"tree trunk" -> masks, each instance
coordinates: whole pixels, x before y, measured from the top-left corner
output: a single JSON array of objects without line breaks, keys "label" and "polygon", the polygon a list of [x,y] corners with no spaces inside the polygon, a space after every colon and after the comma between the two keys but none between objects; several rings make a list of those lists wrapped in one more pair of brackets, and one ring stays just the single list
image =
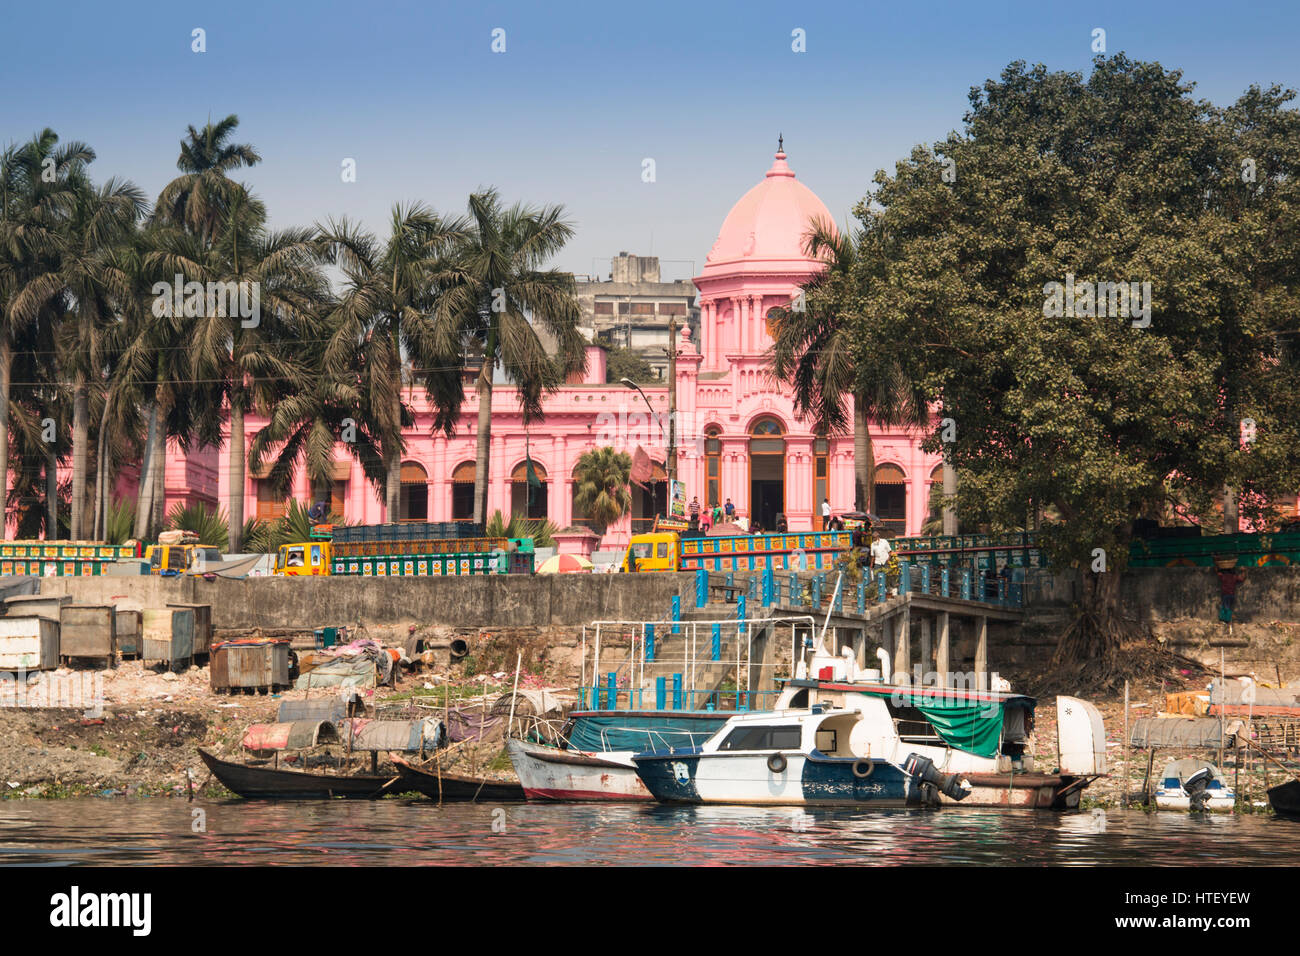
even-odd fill
[{"label": "tree trunk", "polygon": [[957,480],[955,468],[948,461],[945,456],[942,475],[944,500],[943,515],[943,535],[948,536],[954,536],[958,533],[956,512],[953,504],[957,488]]},{"label": "tree trunk", "polygon": [[46,482],[46,501],[47,509],[46,540],[57,540],[59,536],[58,525],[57,464],[57,450],[55,444],[51,443],[47,447],[47,455],[45,464]]},{"label": "tree trunk", "polygon": [[237,401],[232,401],[230,407],[230,437],[228,471],[228,544],[230,553],[240,553],[242,546],[242,535],[244,519],[245,465],[245,441],[244,412]]},{"label": "tree trunk", "polygon": [[93,534],[96,540],[105,540],[107,535],[108,510],[111,497],[111,479],[107,448],[107,433],[113,392],[107,391],[97,438],[95,523]]},{"label": "tree trunk", "polygon": [[146,537],[149,516],[152,511],[154,456],[154,438],[157,425],[157,404],[148,405],[147,412],[148,426],[143,458],[138,481],[135,521],[133,531],[133,537],[140,541]]},{"label": "tree trunk", "polygon": [[8,516],[8,499],[10,487],[9,478],[9,413],[10,385],[12,362],[12,348],[7,335],[1,335],[0,340],[0,470],[4,477],[3,490],[4,494],[3,509],[3,531],[7,534]]},{"label": "tree trunk", "polygon": [[1237,497],[1234,489],[1225,486],[1223,493],[1223,509],[1224,523],[1223,534],[1240,534],[1240,528]]},{"label": "tree trunk", "polygon": [[1053,665],[1068,665],[1078,669],[1088,666],[1090,681],[1103,682],[1121,673],[1120,652],[1123,640],[1130,628],[1121,616],[1120,593],[1122,574],[1112,569],[1100,573],[1085,569],[1081,571],[1081,597],[1077,617],[1063,632],[1052,661]]},{"label": "tree trunk", "polygon": [[164,528],[166,512],[165,487],[165,474],[167,450],[166,417],[160,406],[159,413],[160,422],[154,436],[155,446],[154,456],[156,460],[154,476],[153,498],[150,522],[151,528],[151,537],[155,537]]},{"label": "tree trunk", "polygon": [[74,540],[83,540],[86,536],[84,522],[86,512],[89,430],[88,391],[84,372],[79,370],[75,376],[73,399],[73,448],[70,537]]},{"label": "tree trunk", "polygon": [[398,384],[393,401],[393,415],[395,423],[396,437],[389,461],[386,479],[386,522],[393,523],[400,521],[400,479],[402,454],[401,437],[400,365],[397,372]]},{"label": "tree trunk", "polygon": [[491,431],[491,410],[493,393],[490,369],[485,367],[478,379],[476,386],[479,404],[477,416],[475,484],[474,495],[474,521],[479,524],[487,521],[487,499],[489,483],[489,462]]},{"label": "tree trunk", "polygon": [[869,421],[864,410],[864,403],[855,397],[854,406],[854,455],[855,477],[855,509],[872,512],[874,508],[874,451],[869,432]]}]

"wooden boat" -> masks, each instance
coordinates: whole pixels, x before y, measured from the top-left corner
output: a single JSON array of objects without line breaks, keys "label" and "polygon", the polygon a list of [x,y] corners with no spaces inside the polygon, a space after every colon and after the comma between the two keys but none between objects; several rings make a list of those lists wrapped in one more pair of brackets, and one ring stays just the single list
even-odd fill
[{"label": "wooden boat", "polygon": [[484,778],[433,772],[417,768],[401,758],[393,758],[400,776],[392,792],[417,792],[431,799],[446,802],[479,802],[483,803],[520,802],[525,800],[524,790],[521,784],[488,780]]},{"label": "wooden boat", "polygon": [[1283,818],[1300,821],[1300,780],[1290,780],[1267,791],[1270,804],[1275,814]]},{"label": "wooden boat", "polygon": [[215,777],[228,789],[242,797],[250,799],[322,799],[336,797],[359,799],[374,799],[390,792],[400,792],[400,778],[393,775],[345,775],[249,766],[221,760],[199,748],[200,757]]}]

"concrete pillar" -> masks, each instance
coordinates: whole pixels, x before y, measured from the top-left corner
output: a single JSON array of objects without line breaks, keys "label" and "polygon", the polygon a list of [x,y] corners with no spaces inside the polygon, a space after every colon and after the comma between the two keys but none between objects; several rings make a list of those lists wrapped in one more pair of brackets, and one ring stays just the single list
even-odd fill
[{"label": "concrete pillar", "polygon": [[951,655],[950,646],[950,615],[947,611],[937,614],[937,644],[935,660],[935,670],[939,676],[938,680],[939,686],[946,687],[950,685],[950,659]]},{"label": "concrete pillar", "polygon": [[977,620],[977,637],[974,668],[977,675],[977,686],[985,689],[988,685],[988,616],[980,616]]},{"label": "concrete pillar", "polygon": [[910,609],[905,606],[895,620],[896,638],[894,644],[893,669],[896,675],[896,682],[910,682],[911,651],[910,636]]},{"label": "concrete pillar", "polygon": [[921,677],[915,683],[923,686],[927,683],[926,676],[931,669],[933,648],[932,641],[932,622],[928,614],[921,617],[920,623],[921,627],[921,634],[920,639],[921,649],[919,663]]}]

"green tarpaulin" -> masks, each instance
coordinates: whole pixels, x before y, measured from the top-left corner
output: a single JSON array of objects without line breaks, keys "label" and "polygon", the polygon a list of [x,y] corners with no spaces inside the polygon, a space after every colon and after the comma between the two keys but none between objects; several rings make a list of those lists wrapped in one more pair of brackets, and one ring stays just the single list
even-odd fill
[{"label": "green tarpaulin", "polygon": [[997,756],[1003,729],[1003,706],[989,701],[954,700],[940,691],[933,694],[904,695],[900,703],[916,708],[927,718],[941,738],[952,747],[984,757]]}]

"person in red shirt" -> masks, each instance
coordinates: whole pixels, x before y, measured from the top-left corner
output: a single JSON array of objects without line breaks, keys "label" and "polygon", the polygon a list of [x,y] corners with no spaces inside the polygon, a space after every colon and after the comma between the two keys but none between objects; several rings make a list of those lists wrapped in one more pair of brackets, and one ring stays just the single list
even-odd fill
[{"label": "person in red shirt", "polygon": [[1220,614],[1221,619],[1228,623],[1230,627],[1235,606],[1235,599],[1238,588],[1245,581],[1245,571],[1241,569],[1215,569],[1220,585],[1220,599],[1221,603]]}]

